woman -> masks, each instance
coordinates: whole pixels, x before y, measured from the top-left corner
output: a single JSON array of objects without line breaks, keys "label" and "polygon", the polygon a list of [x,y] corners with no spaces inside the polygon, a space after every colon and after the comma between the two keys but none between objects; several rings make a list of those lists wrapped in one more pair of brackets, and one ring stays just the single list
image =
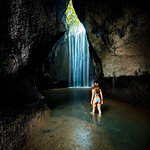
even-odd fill
[{"label": "woman", "polygon": [[94,81],[94,85],[92,91],[91,104],[93,105],[93,109],[91,113],[94,114],[95,114],[96,104],[97,106],[97,108],[100,115],[101,115],[101,104],[103,104],[103,98],[102,91],[99,86],[99,83],[96,81]]}]

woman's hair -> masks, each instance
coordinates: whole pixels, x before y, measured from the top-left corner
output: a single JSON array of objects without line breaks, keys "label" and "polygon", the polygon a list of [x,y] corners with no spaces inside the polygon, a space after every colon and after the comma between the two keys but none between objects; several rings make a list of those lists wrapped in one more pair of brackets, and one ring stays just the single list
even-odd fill
[{"label": "woman's hair", "polygon": [[95,89],[96,94],[100,93],[99,81],[98,83],[98,81],[94,81],[94,84],[93,89]]}]

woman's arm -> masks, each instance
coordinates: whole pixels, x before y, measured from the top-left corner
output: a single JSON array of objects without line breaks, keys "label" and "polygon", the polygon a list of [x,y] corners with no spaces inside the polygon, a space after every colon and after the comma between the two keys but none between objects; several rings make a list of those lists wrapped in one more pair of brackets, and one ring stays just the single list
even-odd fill
[{"label": "woman's arm", "polygon": [[94,89],[92,89],[92,93],[91,100],[91,104],[93,104],[94,96]]},{"label": "woman's arm", "polygon": [[101,88],[100,90],[101,102],[102,105],[103,103],[103,96]]}]

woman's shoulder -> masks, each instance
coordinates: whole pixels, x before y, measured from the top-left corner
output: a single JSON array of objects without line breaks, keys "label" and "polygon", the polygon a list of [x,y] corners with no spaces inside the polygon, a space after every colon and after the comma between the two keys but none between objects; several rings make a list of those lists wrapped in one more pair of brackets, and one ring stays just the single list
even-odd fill
[{"label": "woman's shoulder", "polygon": [[93,89],[92,87],[92,91],[95,91],[94,87]]},{"label": "woman's shoulder", "polygon": [[92,88],[92,93],[95,93],[95,89]]}]

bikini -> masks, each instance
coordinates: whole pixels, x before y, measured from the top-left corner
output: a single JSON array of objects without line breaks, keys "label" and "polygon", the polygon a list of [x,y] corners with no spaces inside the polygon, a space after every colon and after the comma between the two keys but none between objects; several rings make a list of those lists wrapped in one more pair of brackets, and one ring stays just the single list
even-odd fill
[{"label": "bikini", "polygon": [[[96,103],[97,102],[100,102],[100,98],[95,98]],[[100,94],[96,94],[94,95],[98,95]]]}]

